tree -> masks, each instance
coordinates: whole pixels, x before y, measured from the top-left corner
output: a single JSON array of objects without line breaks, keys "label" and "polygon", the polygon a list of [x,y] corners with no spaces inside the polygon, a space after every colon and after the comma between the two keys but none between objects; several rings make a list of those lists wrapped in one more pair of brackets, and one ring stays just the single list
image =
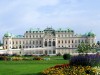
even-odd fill
[{"label": "tree", "polygon": [[91,48],[90,44],[85,44],[83,41],[82,43],[78,45],[78,50],[77,48],[78,53],[86,53],[90,52],[92,48]]}]

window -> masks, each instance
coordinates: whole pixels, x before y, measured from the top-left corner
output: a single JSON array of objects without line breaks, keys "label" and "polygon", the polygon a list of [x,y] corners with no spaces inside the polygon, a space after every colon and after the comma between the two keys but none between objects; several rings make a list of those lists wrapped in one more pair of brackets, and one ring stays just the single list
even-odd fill
[{"label": "window", "polygon": [[7,45],[7,40],[6,43]]},{"label": "window", "polygon": [[30,37],[31,39],[31,34]]},{"label": "window", "polygon": [[73,44],[73,39],[72,42]]},{"label": "window", "polygon": [[51,46],[51,41],[49,41],[49,46]]},{"label": "window", "polygon": [[58,40],[59,45],[60,44],[60,40]]},{"label": "window", "polygon": [[70,44],[69,47],[70,49]]},{"label": "window", "polygon": [[38,37],[38,35],[35,36]]},{"label": "window", "polygon": [[7,45],[6,48],[7,50]]},{"label": "window", "polygon": [[34,45],[34,40],[33,43]]},{"label": "window", "polygon": [[28,44],[28,41],[26,41],[26,44]]},{"label": "window", "polygon": [[18,44],[18,42],[16,40],[16,44]]},{"label": "window", "polygon": [[28,48],[28,46],[25,47]]},{"label": "window", "polygon": [[78,40],[78,43],[80,43],[80,40]]},{"label": "window", "polygon": [[36,41],[36,44],[38,44],[38,41]]},{"label": "window", "polygon": [[13,43],[14,45],[14,40]]},{"label": "window", "polygon": [[49,52],[50,55],[52,53],[50,49]]},{"label": "window", "polygon": [[70,40],[67,42],[70,43]]},{"label": "window", "polygon": [[21,48],[21,45],[18,47]]},{"label": "window", "polygon": [[53,41],[53,46],[55,46],[55,41]]},{"label": "window", "polygon": [[77,43],[77,40],[75,40],[75,43]]},{"label": "window", "polygon": [[30,43],[31,45],[31,40]]},{"label": "window", "polygon": [[57,53],[55,52],[57,51],[53,50],[53,54]]},{"label": "window", "polygon": [[47,41],[45,41],[44,45],[47,46]]},{"label": "window", "polygon": [[77,45],[74,46],[77,47]]},{"label": "window", "polygon": [[67,43],[67,41],[65,39],[65,43]]},{"label": "window", "polygon": [[23,43],[24,45],[24,40]]},{"label": "window", "polygon": [[72,49],[74,47],[72,44]]},{"label": "window", "polygon": [[20,43],[21,45],[21,40]]},{"label": "window", "polygon": [[57,36],[60,37],[60,35]]},{"label": "window", "polygon": [[25,37],[28,38],[28,36]]},{"label": "window", "polygon": [[84,42],[83,39],[82,42]]},{"label": "window", "polygon": [[63,41],[62,39],[62,43],[63,45]]},{"label": "window", "polygon": [[41,40],[40,43],[41,45]]}]

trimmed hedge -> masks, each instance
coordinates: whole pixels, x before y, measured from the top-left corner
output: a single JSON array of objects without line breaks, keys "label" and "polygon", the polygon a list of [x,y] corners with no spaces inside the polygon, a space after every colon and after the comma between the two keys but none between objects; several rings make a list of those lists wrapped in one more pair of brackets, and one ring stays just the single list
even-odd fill
[{"label": "trimmed hedge", "polygon": [[64,60],[69,60],[71,57],[71,55],[69,54],[64,54],[63,57]]}]

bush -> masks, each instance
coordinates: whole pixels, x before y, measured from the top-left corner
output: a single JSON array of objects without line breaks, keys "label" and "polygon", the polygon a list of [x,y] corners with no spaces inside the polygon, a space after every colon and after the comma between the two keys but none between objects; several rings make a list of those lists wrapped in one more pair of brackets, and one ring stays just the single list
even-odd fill
[{"label": "bush", "polygon": [[0,56],[0,60],[8,60],[7,56]]},{"label": "bush", "polygon": [[39,57],[34,57],[33,60],[43,60],[43,58]]},{"label": "bush", "polygon": [[71,57],[71,55],[69,54],[64,54],[63,56],[64,60],[69,60]]},{"label": "bush", "polygon": [[73,56],[70,61],[70,65],[76,65],[89,66],[98,66],[100,63],[100,55],[94,54],[96,55],[91,55],[85,54],[87,55],[83,55]]},{"label": "bush", "polygon": [[56,56],[62,56],[61,53],[57,53],[59,54],[56,54]]}]

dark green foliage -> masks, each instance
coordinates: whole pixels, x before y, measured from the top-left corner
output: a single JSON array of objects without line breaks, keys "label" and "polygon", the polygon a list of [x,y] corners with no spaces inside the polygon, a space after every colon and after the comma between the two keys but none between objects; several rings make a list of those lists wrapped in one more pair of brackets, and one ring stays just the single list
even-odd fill
[{"label": "dark green foliage", "polygon": [[58,56],[62,56],[61,53],[57,53],[59,54],[55,54]]},{"label": "dark green foliage", "polygon": [[64,54],[63,56],[64,60],[69,60],[71,57],[71,55],[69,54]]},{"label": "dark green foliage", "polygon": [[95,55],[91,55],[85,54],[87,55],[83,55],[73,56],[70,61],[70,65],[76,65],[89,66],[98,66],[100,63],[100,55],[96,54]]}]

